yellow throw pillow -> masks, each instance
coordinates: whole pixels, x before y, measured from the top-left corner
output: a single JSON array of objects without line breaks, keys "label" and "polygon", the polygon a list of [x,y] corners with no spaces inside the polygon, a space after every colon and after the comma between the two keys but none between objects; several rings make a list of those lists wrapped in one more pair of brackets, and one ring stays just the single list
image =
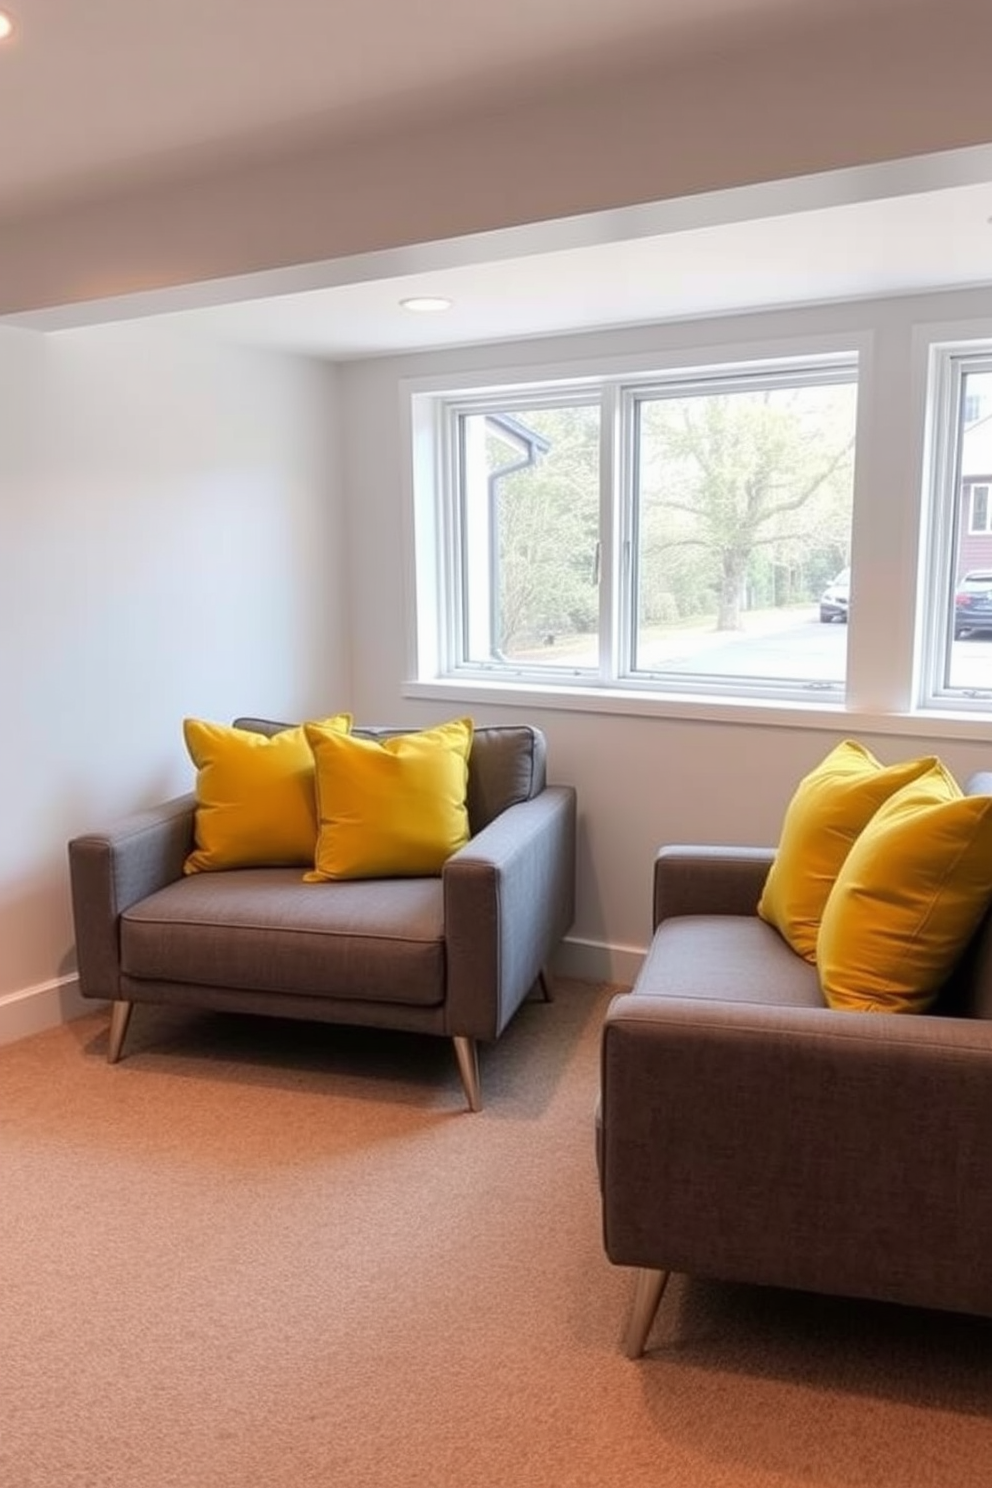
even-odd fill
[{"label": "yellow throw pillow", "polygon": [[[187,717],[183,724],[185,742],[196,770],[195,849],[184,862],[184,873],[261,866],[294,866],[312,863],[317,837],[317,820],[313,756],[302,725],[270,735]],[[346,733],[351,726],[351,714],[342,713],[321,721],[326,730]]]},{"label": "yellow throw pillow", "polygon": [[319,830],[313,870],[304,876],[308,881],[405,876],[431,876],[439,874],[446,859],[468,840],[469,826],[466,799],[469,754],[473,735],[472,719],[463,718],[416,733],[397,735],[378,741],[347,736],[311,723],[304,726],[315,759]]},{"label": "yellow throw pillow", "polygon": [[821,986],[829,1006],[843,1010],[918,1012],[926,1009],[954,968],[992,899],[992,796],[966,796],[939,761],[882,805],[851,849],[826,903],[820,930],[817,957]]},{"label": "yellow throw pillow", "polygon": [[897,791],[936,764],[933,755],[884,767],[864,745],[847,739],[836,746],[816,768],[802,779],[786,810],[778,847],[757,907],[758,915],[777,929],[796,952],[813,964],[817,958],[817,939],[822,913],[837,875],[856,839],[881,805]]}]

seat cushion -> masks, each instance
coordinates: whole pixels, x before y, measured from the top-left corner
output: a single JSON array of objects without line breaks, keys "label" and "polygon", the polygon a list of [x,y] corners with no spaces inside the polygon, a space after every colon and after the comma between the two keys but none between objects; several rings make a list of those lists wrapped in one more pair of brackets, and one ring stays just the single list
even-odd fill
[{"label": "seat cushion", "polygon": [[121,962],[124,975],[139,979],[390,1003],[430,1006],[443,1002],[445,987],[442,880],[415,879],[304,884],[298,869],[250,869],[195,875],[173,883],[123,912],[121,923]]},{"label": "seat cushion", "polygon": [[748,915],[679,916],[660,923],[632,991],[638,994],[790,1006],[825,1007],[816,969],[790,948],[778,931],[756,916]]}]

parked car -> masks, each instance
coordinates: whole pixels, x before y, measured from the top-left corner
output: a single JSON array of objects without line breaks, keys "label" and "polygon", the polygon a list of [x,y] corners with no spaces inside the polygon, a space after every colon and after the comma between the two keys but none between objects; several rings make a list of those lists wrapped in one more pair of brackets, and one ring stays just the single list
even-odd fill
[{"label": "parked car", "polygon": [[821,622],[828,623],[835,621],[846,622],[848,618],[849,600],[850,569],[845,567],[824,590],[820,600],[819,617]]},{"label": "parked car", "polygon": [[992,570],[967,572],[958,583],[955,594],[954,639],[975,631],[992,630]]}]

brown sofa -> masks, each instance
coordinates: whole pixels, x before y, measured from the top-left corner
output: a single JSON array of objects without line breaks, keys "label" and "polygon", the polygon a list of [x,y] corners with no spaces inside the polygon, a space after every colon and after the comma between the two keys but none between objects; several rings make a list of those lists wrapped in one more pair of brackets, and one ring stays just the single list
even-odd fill
[{"label": "brown sofa", "polygon": [[[833,1011],[824,1006],[815,966],[803,961],[755,911],[772,850],[671,846],[656,855],[654,882],[654,939],[632,991],[615,997],[605,1018],[597,1134],[605,1248],[610,1261],[640,1269],[625,1344],[631,1358],[642,1353],[669,1272],[992,1315],[992,916],[986,917],[931,1011],[921,1015]],[[968,792],[992,793],[992,774],[971,779]]]},{"label": "brown sofa", "polygon": [[[193,844],[194,799],[191,794],[71,840],[68,850],[80,988],[83,995],[112,1003],[109,1059],[119,1058],[133,1004],[145,1001],[438,1034],[452,1039],[469,1108],[481,1108],[477,1041],[497,1039],[536,982],[548,996],[547,964],[574,917],[576,795],[573,788],[546,784],[546,738],[530,726],[490,726],[475,729],[467,773],[470,841],[447,861],[440,877],[305,884],[299,868],[244,869],[183,876],[183,863]],[[242,717],[236,724],[270,734],[287,725]],[[399,733],[397,729],[355,728],[363,738]]]}]

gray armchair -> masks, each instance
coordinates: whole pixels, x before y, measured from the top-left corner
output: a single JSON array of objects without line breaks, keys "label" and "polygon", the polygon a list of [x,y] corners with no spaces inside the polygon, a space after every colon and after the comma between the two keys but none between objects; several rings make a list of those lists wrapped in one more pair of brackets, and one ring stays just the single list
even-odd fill
[{"label": "gray armchair", "polygon": [[[107,830],[75,837],[67,847],[81,994],[111,1002],[110,1062],[118,1060],[135,1003],[162,1003],[402,1030],[450,1037],[470,1110],[481,1109],[477,1041],[497,1039],[535,984],[549,997],[548,962],[574,917],[576,796],[573,787],[547,785],[545,738],[530,726],[477,727],[468,763],[469,842],[446,862],[440,877],[307,884],[298,868],[263,868],[183,875],[183,863],[193,844],[194,798],[191,794],[127,818]],[[237,726],[272,733],[287,725],[241,718]],[[365,728],[353,732],[372,738],[401,731]]]}]

